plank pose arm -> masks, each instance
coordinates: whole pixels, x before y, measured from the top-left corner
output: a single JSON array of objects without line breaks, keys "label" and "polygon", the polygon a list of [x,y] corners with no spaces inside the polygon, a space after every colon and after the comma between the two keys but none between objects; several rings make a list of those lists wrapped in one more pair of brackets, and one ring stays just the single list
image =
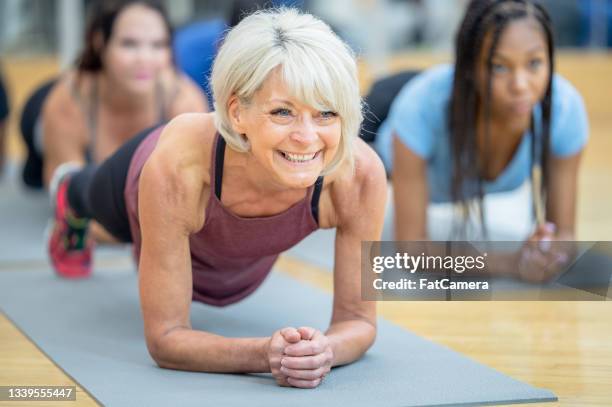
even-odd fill
[{"label": "plank pose arm", "polygon": [[[329,204],[331,210],[322,212],[321,227],[336,227],[333,312],[329,328],[323,333],[310,327],[298,328],[303,340],[285,347],[281,373],[288,375],[290,384],[297,385],[301,387],[313,387],[319,384],[321,379],[332,367],[350,363],[360,358],[374,342],[376,335],[376,307],[374,301],[363,301],[361,297],[361,242],[379,240],[382,230],[386,197],[386,177],[384,168],[373,152],[366,144],[359,140],[356,147],[356,171],[343,171],[330,185]],[[323,199],[322,208],[328,207]]]},{"label": "plank pose arm", "polygon": [[[161,368],[211,372],[264,372],[269,371],[265,352],[268,338],[226,338],[202,331],[192,329],[190,321],[190,306],[192,299],[192,277],[189,236],[201,228],[204,223],[205,206],[208,194],[208,170],[200,148],[193,148],[199,135],[194,133],[190,124],[194,119],[183,120],[179,118],[168,125],[162,135],[158,146],[143,168],[139,186],[139,207],[142,235],[142,248],[139,269],[139,287],[147,345],[152,357]],[[181,136],[181,143],[166,142]],[[179,168],[176,162],[183,163]]]}]

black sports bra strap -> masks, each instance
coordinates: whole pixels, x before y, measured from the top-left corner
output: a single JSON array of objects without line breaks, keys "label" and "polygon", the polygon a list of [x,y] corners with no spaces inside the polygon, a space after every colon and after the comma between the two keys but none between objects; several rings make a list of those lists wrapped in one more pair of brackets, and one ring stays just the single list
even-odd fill
[{"label": "black sports bra strap", "polygon": [[323,184],[324,178],[323,176],[319,176],[315,183],[311,201],[311,211],[314,219],[318,225],[319,222],[319,200]]},{"label": "black sports bra strap", "polygon": [[224,162],[225,142],[224,138],[217,133],[217,139],[215,157],[215,194],[218,199],[221,200],[222,180]]}]

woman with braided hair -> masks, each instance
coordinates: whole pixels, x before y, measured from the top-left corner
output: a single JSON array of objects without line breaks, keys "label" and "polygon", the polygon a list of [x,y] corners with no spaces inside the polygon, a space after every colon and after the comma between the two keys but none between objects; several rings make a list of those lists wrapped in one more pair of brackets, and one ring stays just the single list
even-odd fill
[{"label": "woman with braided hair", "polygon": [[575,232],[575,214],[578,170],[581,153],[588,139],[588,127],[584,104],[578,92],[567,80],[554,73],[554,48],[551,24],[546,11],[533,0],[473,0],[469,4],[456,37],[456,55],[454,64],[431,68],[409,82],[394,101],[387,119],[381,126],[377,140],[377,148],[388,168],[392,168],[395,205],[395,232],[398,240],[427,240],[427,209],[429,203],[456,203],[463,215],[455,225],[455,238],[468,238],[468,223],[475,220],[481,223],[481,237],[487,238],[483,200],[486,195],[518,189],[527,179],[532,178],[534,209],[537,224],[528,241],[573,240]]}]

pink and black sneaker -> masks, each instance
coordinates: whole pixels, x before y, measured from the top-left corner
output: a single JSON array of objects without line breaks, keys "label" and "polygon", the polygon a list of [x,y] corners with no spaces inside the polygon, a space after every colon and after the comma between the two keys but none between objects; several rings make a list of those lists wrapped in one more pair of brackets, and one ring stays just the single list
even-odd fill
[{"label": "pink and black sneaker", "polygon": [[88,235],[89,218],[77,218],[69,206],[67,196],[70,174],[65,173],[51,189],[54,200],[54,221],[48,241],[48,252],[53,266],[58,275],[65,278],[75,279],[89,277],[92,271],[92,256],[94,241]]}]

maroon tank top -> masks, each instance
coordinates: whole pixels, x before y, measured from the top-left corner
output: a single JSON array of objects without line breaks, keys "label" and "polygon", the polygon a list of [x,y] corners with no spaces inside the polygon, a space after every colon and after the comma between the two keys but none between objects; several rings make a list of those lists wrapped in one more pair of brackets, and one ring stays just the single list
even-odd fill
[{"label": "maroon tank top", "polygon": [[[190,246],[193,281],[193,300],[217,306],[222,306],[237,302],[252,293],[263,281],[270,271],[279,254],[293,246],[318,228],[318,202],[323,181],[322,177],[318,178],[314,186],[309,187],[306,197],[282,213],[266,217],[244,218],[231,213],[221,202],[221,194],[225,140],[217,134],[213,144],[210,170],[211,190],[205,213],[205,223],[201,229],[190,236]],[[143,140],[133,155],[128,172],[124,193],[136,259],[140,256],[141,235],[138,216],[138,181],[143,166],[157,144],[162,128],[158,128]]]}]

